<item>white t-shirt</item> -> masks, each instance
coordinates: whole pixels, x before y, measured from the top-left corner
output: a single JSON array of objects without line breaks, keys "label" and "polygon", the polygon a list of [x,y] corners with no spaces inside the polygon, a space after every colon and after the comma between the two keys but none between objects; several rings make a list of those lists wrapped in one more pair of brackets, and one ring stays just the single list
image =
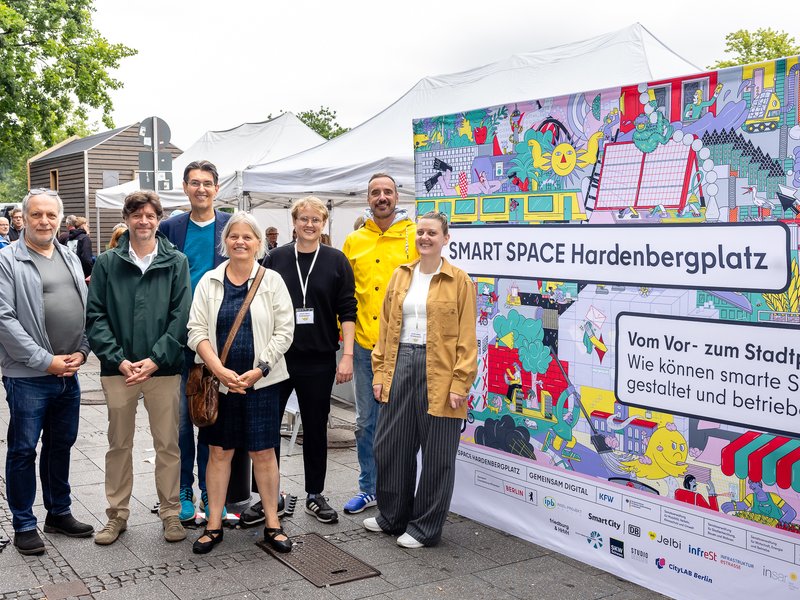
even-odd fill
[{"label": "white t-shirt", "polygon": [[426,303],[431,281],[434,275],[440,272],[441,262],[434,273],[426,274],[420,272],[419,263],[415,266],[412,276],[411,284],[403,302],[402,315],[402,324],[400,338],[400,342],[425,345],[427,336],[427,316]]}]

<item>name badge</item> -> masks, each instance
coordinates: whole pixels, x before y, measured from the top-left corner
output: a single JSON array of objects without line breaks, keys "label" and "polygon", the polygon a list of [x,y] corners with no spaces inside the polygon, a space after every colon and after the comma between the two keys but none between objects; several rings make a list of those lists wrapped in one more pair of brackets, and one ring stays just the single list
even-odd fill
[{"label": "name badge", "polygon": [[295,308],[296,318],[296,324],[301,325],[314,324],[314,308]]},{"label": "name badge", "polygon": [[425,345],[425,336],[424,332],[418,331],[411,331],[409,337],[410,343],[421,345]]}]

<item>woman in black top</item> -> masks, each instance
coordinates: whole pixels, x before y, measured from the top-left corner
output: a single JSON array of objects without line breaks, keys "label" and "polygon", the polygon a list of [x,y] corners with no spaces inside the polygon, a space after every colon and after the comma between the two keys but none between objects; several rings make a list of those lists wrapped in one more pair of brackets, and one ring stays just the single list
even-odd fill
[{"label": "woman in black top", "polygon": [[[332,384],[351,381],[353,372],[353,349],[356,313],[353,272],[349,262],[342,252],[319,242],[329,216],[324,203],[316,197],[310,196],[296,201],[291,207],[296,243],[276,248],[265,259],[264,264],[281,275],[289,291],[295,311],[295,332],[292,345],[285,355],[290,378],[280,384],[281,416],[292,391],[296,391],[304,431],[303,446],[305,481],[307,496],[305,510],[324,523],[335,523],[339,516],[322,495],[325,483],[327,456],[327,425]],[[343,354],[337,366],[336,355],[339,346],[339,332],[337,321],[342,324]]]}]

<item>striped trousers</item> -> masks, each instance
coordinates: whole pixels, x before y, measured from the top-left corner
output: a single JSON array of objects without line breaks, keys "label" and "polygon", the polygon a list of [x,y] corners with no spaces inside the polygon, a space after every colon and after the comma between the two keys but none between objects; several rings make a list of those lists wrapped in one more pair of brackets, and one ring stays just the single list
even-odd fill
[{"label": "striped trousers", "polygon": [[[407,533],[427,547],[439,542],[453,492],[455,475],[455,458],[458,447],[462,422],[458,419],[428,415],[426,364],[426,349],[423,345],[401,344],[400,346],[388,403],[381,408],[376,430],[374,448],[377,471],[377,483],[378,523],[384,531],[394,534]],[[417,468],[416,455],[421,448],[422,464],[418,486],[415,491]]]}]

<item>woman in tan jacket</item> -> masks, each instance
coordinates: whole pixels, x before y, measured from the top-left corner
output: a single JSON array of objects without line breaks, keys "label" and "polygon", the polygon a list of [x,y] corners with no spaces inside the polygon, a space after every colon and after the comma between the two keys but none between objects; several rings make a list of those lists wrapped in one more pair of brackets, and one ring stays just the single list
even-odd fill
[{"label": "woman in tan jacket", "polygon": [[[399,535],[397,545],[410,548],[435,545],[439,541],[453,491],[456,458],[462,420],[466,417],[466,400],[477,373],[476,292],[469,275],[441,258],[442,249],[449,239],[447,218],[443,213],[431,212],[418,218],[416,244],[420,257],[418,261],[398,267],[390,281],[382,309],[379,340],[373,351],[373,389],[376,400],[383,403],[377,426],[375,440],[378,516],[364,520],[365,529]],[[422,449],[422,467],[416,492],[416,454]]]}]

